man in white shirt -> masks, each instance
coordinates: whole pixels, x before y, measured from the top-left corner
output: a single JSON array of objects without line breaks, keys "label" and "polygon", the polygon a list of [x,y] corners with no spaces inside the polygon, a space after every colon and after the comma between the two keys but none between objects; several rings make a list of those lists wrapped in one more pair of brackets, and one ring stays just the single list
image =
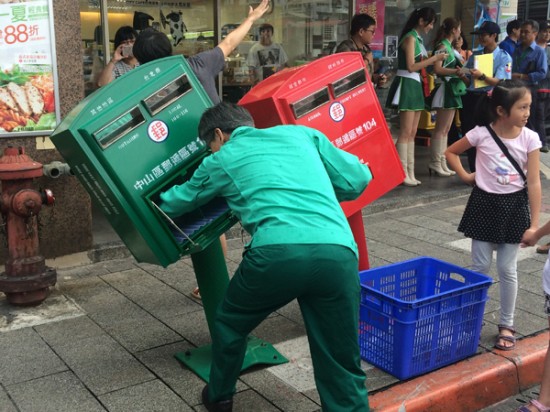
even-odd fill
[{"label": "man in white shirt", "polygon": [[287,66],[288,59],[287,55],[281,45],[273,42],[272,39],[274,29],[272,25],[268,23],[264,23],[259,27],[260,40],[252,46],[247,57],[247,64],[254,72],[254,84],[268,77],[272,74]]}]

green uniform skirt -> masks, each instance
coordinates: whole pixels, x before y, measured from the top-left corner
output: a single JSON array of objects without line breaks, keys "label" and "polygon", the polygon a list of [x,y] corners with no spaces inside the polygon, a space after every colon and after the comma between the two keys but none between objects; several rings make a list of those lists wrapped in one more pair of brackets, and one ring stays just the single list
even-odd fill
[{"label": "green uniform skirt", "polygon": [[[400,76],[396,76],[393,81],[388,92],[388,96],[385,107],[397,109],[400,111],[420,111],[425,109],[425,104],[422,84],[416,80]],[[397,104],[393,103],[395,97],[397,101]]]},{"label": "green uniform skirt", "polygon": [[462,97],[454,94],[450,83],[444,81],[432,92],[434,95],[442,88],[443,95],[441,101],[435,101],[439,99],[433,99],[432,109],[440,109],[438,108],[447,109],[461,109],[463,106],[462,101]]}]

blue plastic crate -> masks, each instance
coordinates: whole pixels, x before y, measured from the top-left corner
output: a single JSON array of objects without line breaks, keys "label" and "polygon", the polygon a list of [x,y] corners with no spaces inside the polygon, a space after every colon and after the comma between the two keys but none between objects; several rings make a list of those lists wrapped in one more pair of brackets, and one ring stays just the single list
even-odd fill
[{"label": "blue plastic crate", "polygon": [[493,283],[490,277],[443,261],[427,257],[422,257],[360,272],[361,296],[359,339],[362,359],[402,380],[425,373],[473,355],[477,350],[488,288]]}]

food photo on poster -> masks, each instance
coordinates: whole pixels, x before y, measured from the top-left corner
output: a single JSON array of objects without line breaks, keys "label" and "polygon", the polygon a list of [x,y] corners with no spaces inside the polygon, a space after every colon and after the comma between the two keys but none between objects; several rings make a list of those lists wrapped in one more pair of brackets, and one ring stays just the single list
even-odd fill
[{"label": "food photo on poster", "polygon": [[59,120],[56,105],[56,91],[53,43],[50,1],[42,0],[0,4],[0,46],[3,56],[0,62],[0,137],[14,137],[19,134],[30,135],[38,134],[43,135],[54,130]]}]

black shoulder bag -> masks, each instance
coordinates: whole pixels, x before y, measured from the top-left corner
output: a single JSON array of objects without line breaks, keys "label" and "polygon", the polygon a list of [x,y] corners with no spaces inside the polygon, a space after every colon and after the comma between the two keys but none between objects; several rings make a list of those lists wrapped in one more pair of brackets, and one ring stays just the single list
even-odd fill
[{"label": "black shoulder bag", "polygon": [[524,182],[524,186],[527,186],[527,179],[525,174],[515,159],[513,158],[508,149],[497,135],[490,125],[485,126],[503,153],[508,159],[513,166],[521,177],[523,178]]}]

